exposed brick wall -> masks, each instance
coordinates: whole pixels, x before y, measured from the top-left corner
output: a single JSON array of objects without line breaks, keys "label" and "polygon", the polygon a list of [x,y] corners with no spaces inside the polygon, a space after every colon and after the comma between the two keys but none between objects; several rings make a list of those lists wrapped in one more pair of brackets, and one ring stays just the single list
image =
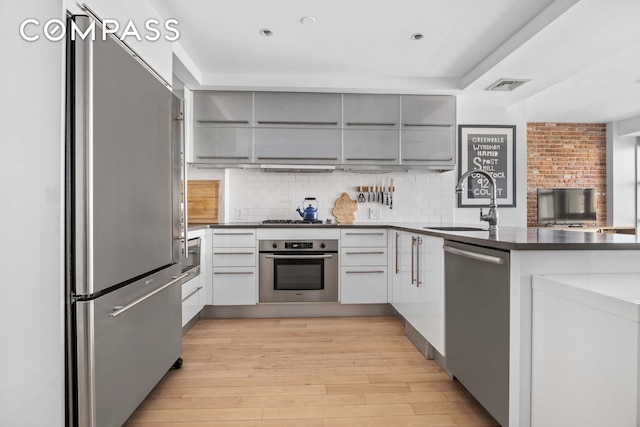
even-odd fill
[{"label": "exposed brick wall", "polygon": [[537,226],[537,188],[568,188],[577,187],[596,188],[597,194],[596,208],[597,212],[597,225],[606,225],[606,124],[556,123],[527,123],[527,226]]}]

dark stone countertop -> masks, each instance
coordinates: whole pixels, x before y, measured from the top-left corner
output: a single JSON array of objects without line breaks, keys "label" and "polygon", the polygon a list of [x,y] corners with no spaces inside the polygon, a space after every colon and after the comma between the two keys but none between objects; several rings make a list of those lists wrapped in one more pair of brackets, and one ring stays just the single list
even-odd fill
[{"label": "dark stone countertop", "polygon": [[[640,239],[635,235],[602,233],[579,231],[560,230],[548,228],[530,228],[501,226],[496,234],[490,234],[486,224],[439,224],[407,222],[376,223],[372,222],[349,224],[302,224],[298,225],[253,223],[241,222],[242,223],[202,224],[189,226],[190,231],[203,228],[289,228],[293,227],[312,228],[385,228],[402,231],[414,232],[443,238],[447,240],[504,250],[640,250]],[[442,226],[458,226],[482,228],[482,231],[445,231],[428,228]]]}]

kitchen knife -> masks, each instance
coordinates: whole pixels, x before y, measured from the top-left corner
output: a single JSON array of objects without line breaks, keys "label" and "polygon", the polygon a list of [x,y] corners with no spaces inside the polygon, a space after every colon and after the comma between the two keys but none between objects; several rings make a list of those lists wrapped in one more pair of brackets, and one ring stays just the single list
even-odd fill
[{"label": "kitchen knife", "polygon": [[393,209],[393,196],[394,186],[394,182],[393,178],[391,178],[390,189],[390,205],[389,203],[390,209]]},{"label": "kitchen knife", "polygon": [[388,207],[390,203],[389,194],[390,190],[389,185],[389,177],[387,177],[385,181],[385,203]]}]

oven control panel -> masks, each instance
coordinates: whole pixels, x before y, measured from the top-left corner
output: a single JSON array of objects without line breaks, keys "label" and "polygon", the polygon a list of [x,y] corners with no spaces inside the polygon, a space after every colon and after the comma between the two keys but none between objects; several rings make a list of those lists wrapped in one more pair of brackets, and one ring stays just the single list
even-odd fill
[{"label": "oven control panel", "polygon": [[337,252],[339,247],[339,240],[298,240],[294,241],[286,240],[259,240],[259,250],[263,253],[283,252],[306,251]]},{"label": "oven control panel", "polygon": [[313,242],[285,242],[285,249],[313,249]]}]

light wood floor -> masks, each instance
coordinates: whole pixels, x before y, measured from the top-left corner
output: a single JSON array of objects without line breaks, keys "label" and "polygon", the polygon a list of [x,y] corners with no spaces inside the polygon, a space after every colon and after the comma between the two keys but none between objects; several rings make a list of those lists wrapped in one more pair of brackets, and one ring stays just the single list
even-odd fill
[{"label": "light wood floor", "polygon": [[225,320],[213,319],[201,320],[183,337],[183,369],[170,371],[127,422],[126,427],[159,426],[299,427],[420,426],[496,426],[495,422],[458,382],[453,381],[432,361],[425,359],[406,337],[399,321],[393,317],[344,317],[336,318],[252,319]]}]

